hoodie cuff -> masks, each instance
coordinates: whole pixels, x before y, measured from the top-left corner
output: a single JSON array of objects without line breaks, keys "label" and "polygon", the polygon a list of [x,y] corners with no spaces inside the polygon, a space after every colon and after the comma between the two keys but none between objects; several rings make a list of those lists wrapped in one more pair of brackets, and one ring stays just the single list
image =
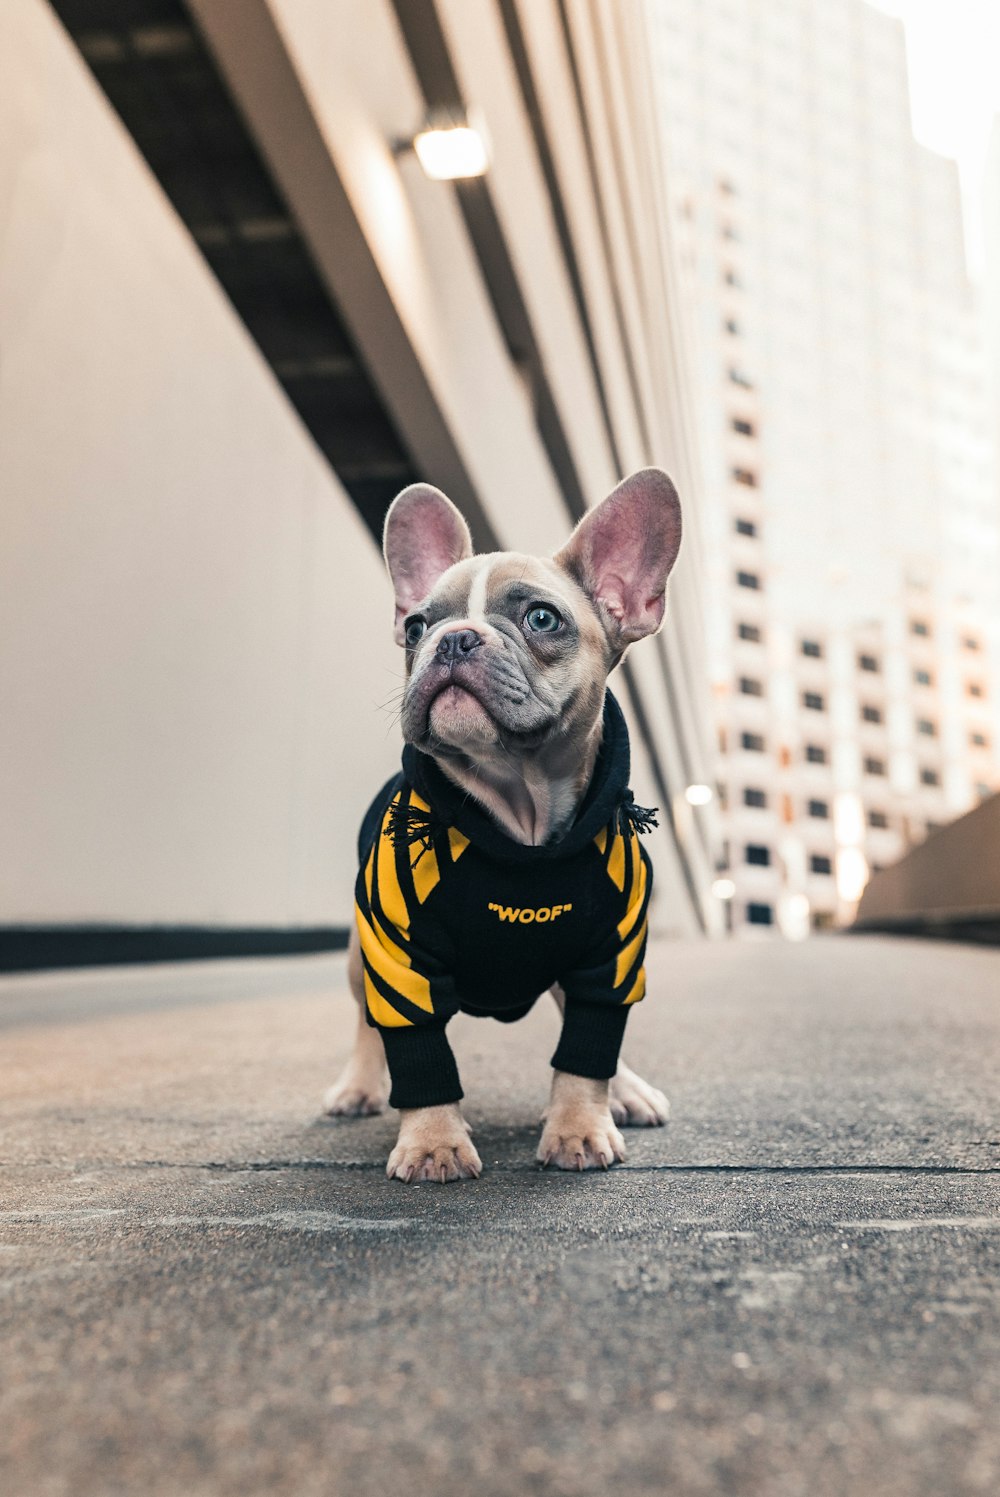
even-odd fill
[{"label": "hoodie cuff", "polygon": [[455,1060],[443,1024],[431,1026],[380,1027],[392,1083],[389,1101],[391,1106],[398,1109],[410,1109],[458,1102],[463,1095]]},{"label": "hoodie cuff", "polygon": [[596,1080],[610,1079],[615,1073],[629,1011],[623,1004],[601,1004],[576,1001],[567,996],[560,1040],[551,1061],[552,1067],[557,1070]]}]

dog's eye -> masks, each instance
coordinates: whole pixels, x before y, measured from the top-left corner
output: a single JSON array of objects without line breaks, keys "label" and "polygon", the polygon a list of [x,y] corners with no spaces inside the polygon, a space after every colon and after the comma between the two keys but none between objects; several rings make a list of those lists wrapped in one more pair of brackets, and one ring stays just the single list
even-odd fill
[{"label": "dog's eye", "polygon": [[556,632],[561,626],[562,622],[561,617],[555,609],[542,605],[536,605],[529,609],[525,617],[525,623],[533,632],[546,633]]},{"label": "dog's eye", "polygon": [[423,618],[417,616],[406,620],[404,635],[406,647],[413,650],[426,632],[427,625]]}]

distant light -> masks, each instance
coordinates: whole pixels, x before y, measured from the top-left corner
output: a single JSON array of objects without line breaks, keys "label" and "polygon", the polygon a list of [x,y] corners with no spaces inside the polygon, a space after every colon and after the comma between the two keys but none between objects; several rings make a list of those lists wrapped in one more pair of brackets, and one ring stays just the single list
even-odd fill
[{"label": "distant light", "polygon": [[713,882],[711,890],[713,895],[717,898],[723,900],[728,900],[734,897],[736,891],[734,882],[728,878],[719,878]]},{"label": "distant light", "polygon": [[837,854],[836,871],[837,890],[840,898],[846,902],[853,903],[859,899],[868,881],[869,869],[865,856],[859,848],[842,848]]},{"label": "distant light", "polygon": [[714,799],[714,793],[711,787],[705,784],[692,784],[685,789],[685,797],[688,803],[693,806],[703,806],[708,804]]},{"label": "distant light", "polygon": [[428,127],[416,134],[412,143],[425,175],[434,180],[453,180],[480,177],[487,171],[489,164],[486,142],[480,131],[468,124],[443,127]]}]

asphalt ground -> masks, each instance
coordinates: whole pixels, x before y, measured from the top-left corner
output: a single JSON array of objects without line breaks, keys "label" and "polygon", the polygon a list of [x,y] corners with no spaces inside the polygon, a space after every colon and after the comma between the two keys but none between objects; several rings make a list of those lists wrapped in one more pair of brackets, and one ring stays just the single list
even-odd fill
[{"label": "asphalt ground", "polygon": [[408,1187],[383,1177],[393,1120],[321,1121],[318,1100],[344,1057],[354,1019],[339,958],[25,975],[0,982],[0,1489],[6,1497],[157,1497],[510,1494],[932,1497],[1000,1492],[1000,951],[871,937],[782,945],[659,945],[651,952],[651,994],[631,1019],[626,1056],[673,1099],[667,1129],[628,1133],[628,1164],[596,1176],[543,1173],[532,1163],[557,1021],[549,1003],[516,1027],[460,1018],[453,1029],[484,1171],[480,1182]]}]

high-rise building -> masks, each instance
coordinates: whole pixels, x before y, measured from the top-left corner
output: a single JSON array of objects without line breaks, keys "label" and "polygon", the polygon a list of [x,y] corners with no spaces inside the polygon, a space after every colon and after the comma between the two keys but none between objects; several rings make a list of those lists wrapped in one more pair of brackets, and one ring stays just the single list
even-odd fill
[{"label": "high-rise building", "polygon": [[1000,785],[997,628],[1000,623],[1000,532],[981,327],[966,274],[957,168],[913,140],[902,25],[858,0],[648,0],[671,186],[699,352],[700,427],[709,498],[702,510],[711,618],[710,640],[734,929],[780,929],[793,936],[850,919],[868,874]]}]

